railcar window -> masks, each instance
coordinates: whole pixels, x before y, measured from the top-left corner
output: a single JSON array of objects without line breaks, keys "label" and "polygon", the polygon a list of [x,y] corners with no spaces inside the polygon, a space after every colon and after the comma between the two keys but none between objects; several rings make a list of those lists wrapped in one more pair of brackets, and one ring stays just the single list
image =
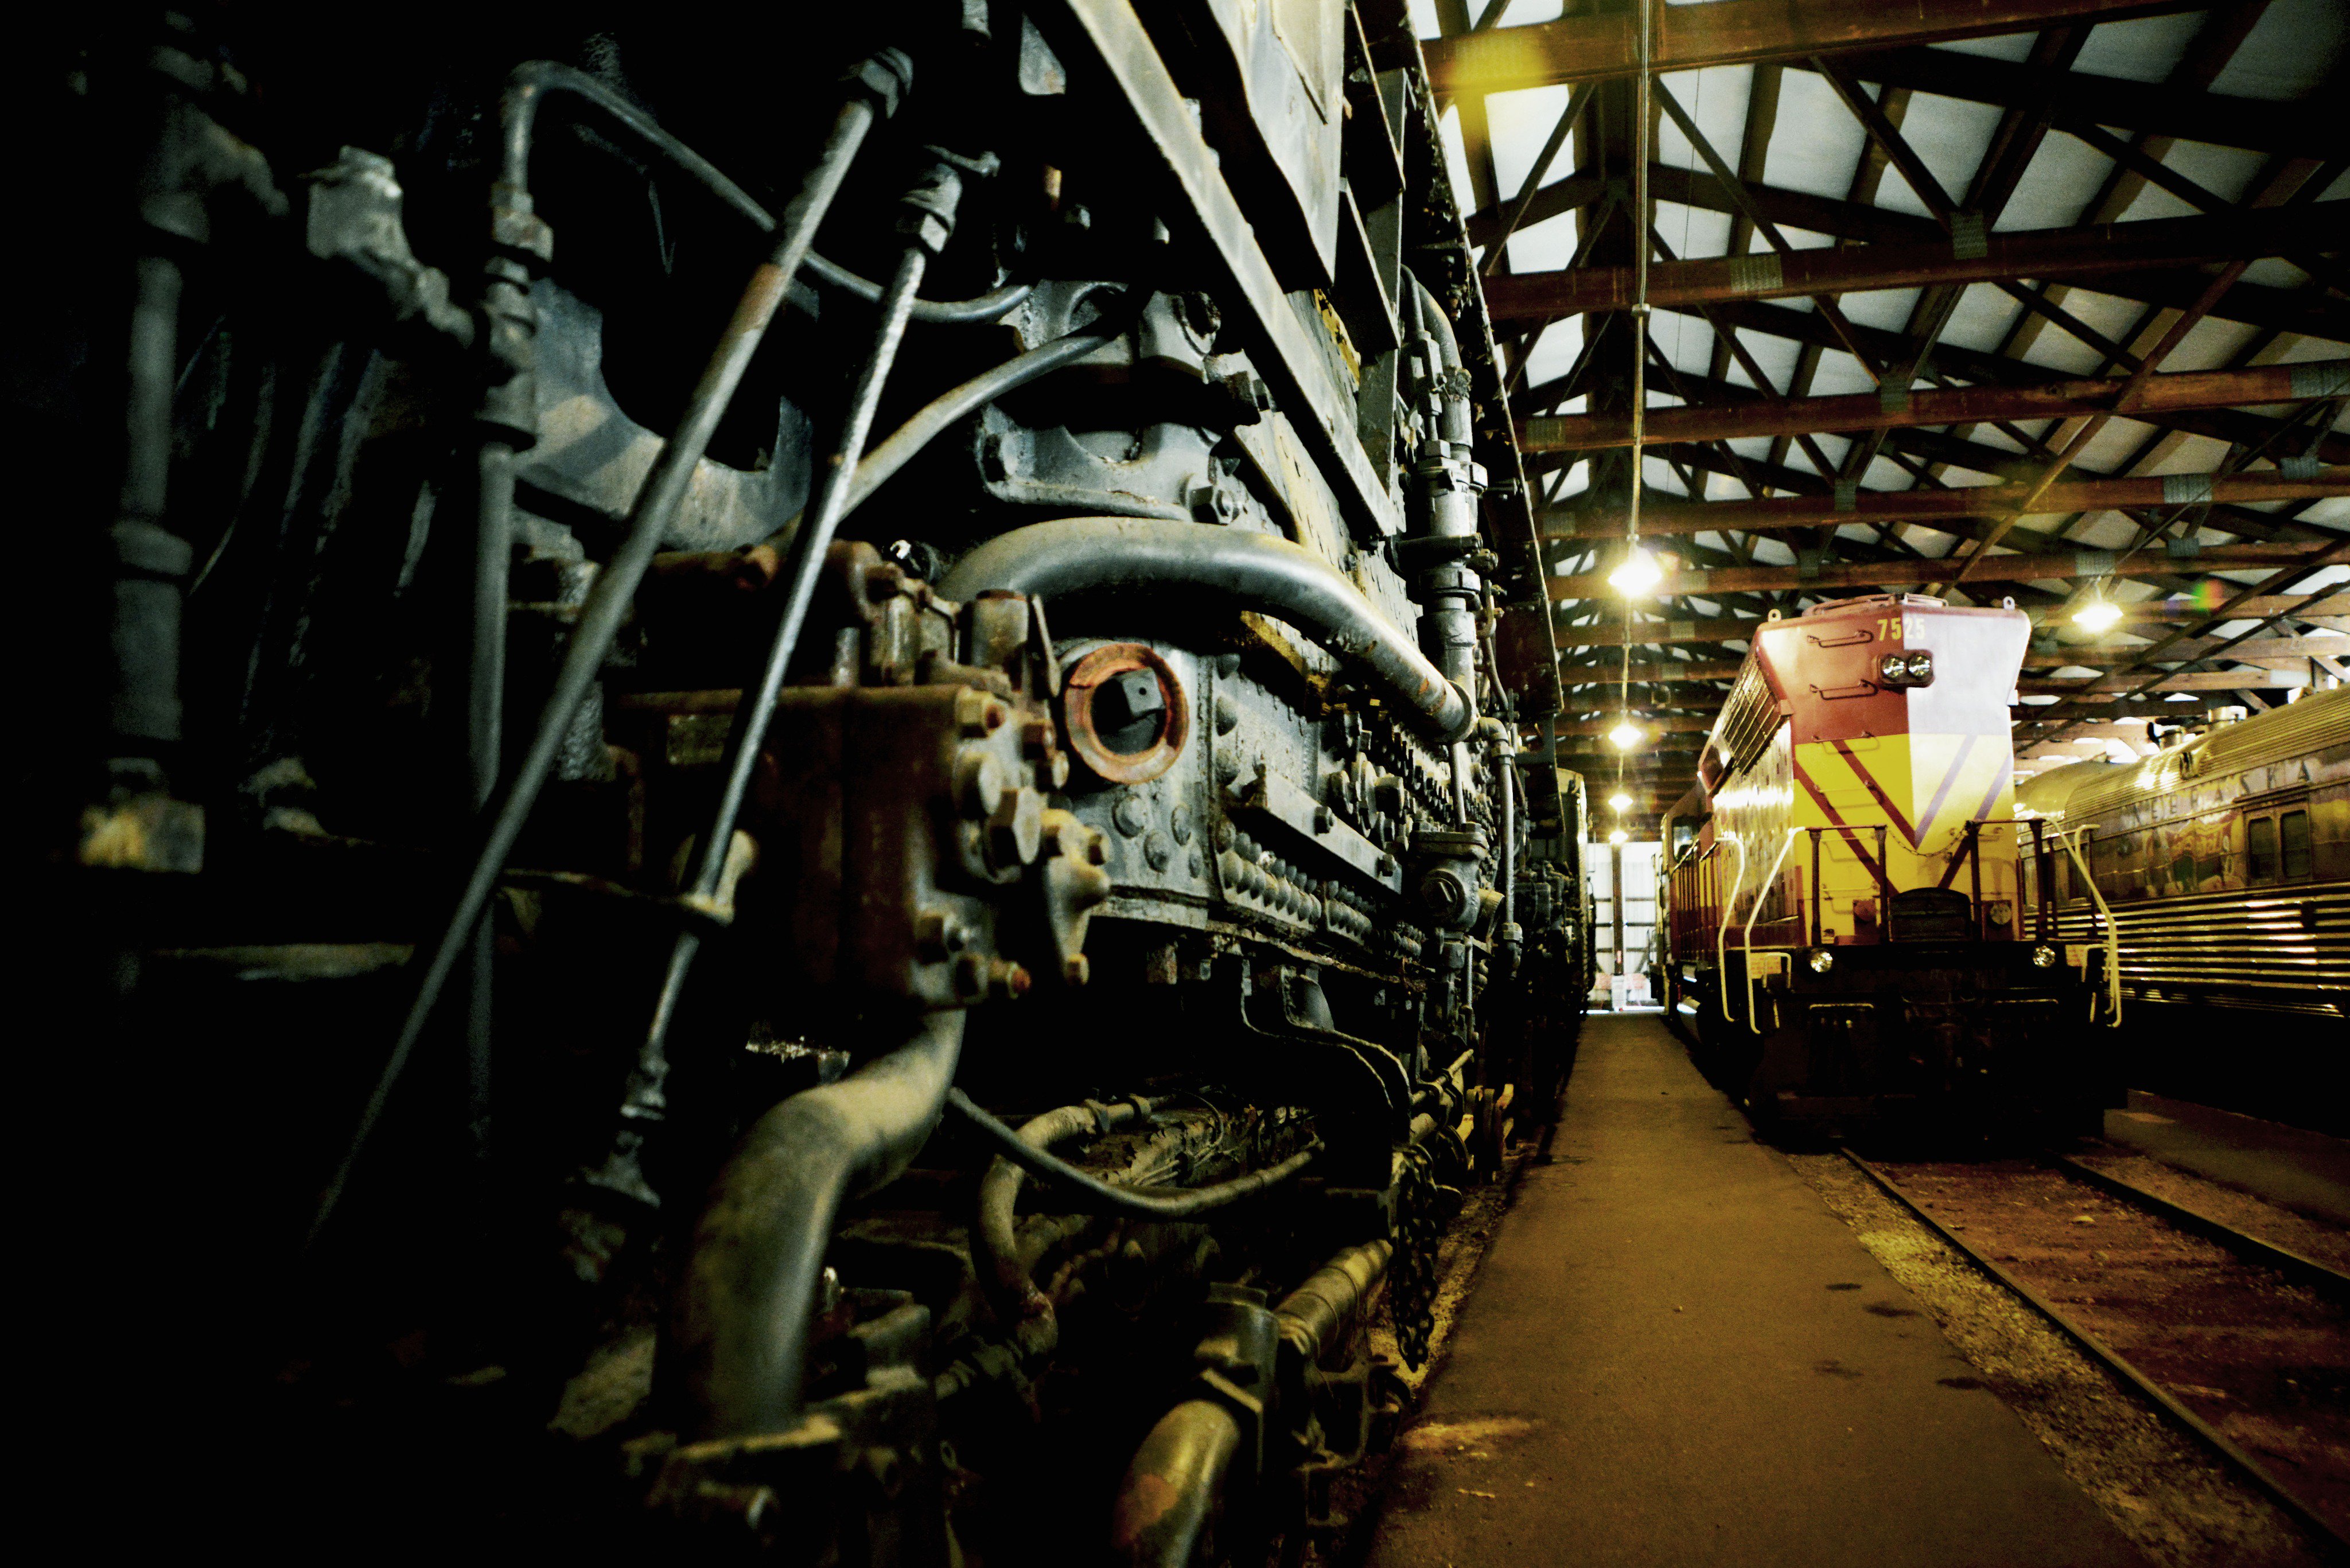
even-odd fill
[{"label": "railcar window", "polygon": [[2272,881],[2276,878],[2278,837],[2276,822],[2273,818],[2260,817],[2250,820],[2247,826],[2247,881],[2255,884]]},{"label": "railcar window", "polygon": [[2311,874],[2311,843],[2308,813],[2304,810],[2285,813],[2279,818],[2279,835],[2281,842],[2281,878],[2285,881],[2306,880]]}]

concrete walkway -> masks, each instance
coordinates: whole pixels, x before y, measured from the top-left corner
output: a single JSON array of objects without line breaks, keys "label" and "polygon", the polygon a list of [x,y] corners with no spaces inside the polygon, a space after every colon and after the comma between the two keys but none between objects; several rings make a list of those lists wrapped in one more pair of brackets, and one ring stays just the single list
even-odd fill
[{"label": "concrete walkway", "polygon": [[2262,1119],[2132,1090],[2128,1108],[2106,1113],[2106,1136],[2108,1141],[2320,1220],[2350,1228],[2350,1141]]},{"label": "concrete walkway", "polygon": [[2140,1559],[1875,1261],[1776,1152],[1753,1143],[1742,1116],[1700,1079],[1659,1019],[1592,1018],[1550,1165],[1530,1169],[1461,1315],[1451,1350],[1391,1472],[1370,1568],[1531,1568],[1546,1564],[1919,1565],[2137,1564]]}]

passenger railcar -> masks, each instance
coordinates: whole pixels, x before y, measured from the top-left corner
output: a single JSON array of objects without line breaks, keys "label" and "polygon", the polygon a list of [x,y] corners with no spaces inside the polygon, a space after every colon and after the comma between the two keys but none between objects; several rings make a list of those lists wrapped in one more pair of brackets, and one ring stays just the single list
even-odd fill
[{"label": "passenger railcar", "polygon": [[2300,1121],[2343,1125],[2341,1108],[2305,1086],[2338,1076],[2350,1039],[2350,691],[2337,688],[2249,718],[2178,727],[2157,753],[2137,763],[2075,765],[2030,783],[2022,809],[2042,819],[2041,842],[2063,847],[2027,864],[2027,887],[2054,903],[2060,935],[2070,944],[2114,942],[2123,1042],[2135,1084]]},{"label": "passenger railcar", "polygon": [[2010,706],[2030,623],[2012,607],[1970,608],[1908,594],[1844,601],[1762,625],[1707,742],[1695,809],[1669,816],[1667,1005],[1703,1063],[1765,1124],[1840,1128],[1922,1120],[1964,1126],[2084,1119],[2107,1100],[2091,947],[2060,938],[2049,909],[2026,903],[2014,834]]},{"label": "passenger railcar", "polygon": [[[86,1252],[101,1210],[126,1231],[48,1358],[79,1381],[50,1449],[192,1533],[187,1480],[264,1556],[347,1543],[877,1565],[1249,1559],[1329,1528],[1328,1479],[1360,1459],[1394,1412],[1393,1360],[1428,1356],[1439,1242],[1461,1194],[1553,1101],[1574,1022],[1526,990],[1584,964],[1572,881],[1583,798],[1523,753],[1557,695],[1541,559],[1495,353],[1418,44],[1401,3],[914,0],[825,8],[104,6],[45,14],[8,109],[47,242],[23,247],[38,310],[11,343],[9,421],[26,451],[30,634],[45,653],[18,884],[68,1023],[26,1096],[63,1123],[95,1188],[42,1206]],[[166,1384],[198,1442],[132,1453],[118,1424]]]}]

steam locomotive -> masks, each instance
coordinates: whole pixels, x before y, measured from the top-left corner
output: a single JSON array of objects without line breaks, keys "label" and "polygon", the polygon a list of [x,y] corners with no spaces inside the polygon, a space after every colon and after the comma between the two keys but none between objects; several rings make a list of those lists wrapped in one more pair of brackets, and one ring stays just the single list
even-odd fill
[{"label": "steam locomotive", "polygon": [[2027,898],[2019,867],[2055,852],[2046,839],[2017,841],[2009,705],[2028,639],[2029,618],[2011,607],[1971,608],[1906,593],[1839,601],[1762,624],[1700,758],[1698,802],[1666,817],[1666,1014],[1707,1069],[1765,1127],[1815,1131],[2078,1128],[2114,1098],[2100,949],[2058,931],[2054,906]]},{"label": "steam locomotive", "polygon": [[2019,794],[2019,807],[2071,846],[2067,854],[2026,865],[2028,897],[2047,898],[2067,943],[2109,945],[2116,958],[2110,985],[2134,1083],[2303,1124],[2341,1127],[2340,1108],[2306,1095],[2310,1075],[2327,1076],[2350,1033],[2350,691],[2334,689],[2252,717],[2174,727],[2157,754],[2134,763],[2078,763],[2031,780]]},{"label": "steam locomotive", "polygon": [[[1586,972],[1580,783],[1526,749],[1558,700],[1534,524],[1419,53],[1401,4],[911,0],[826,16],[411,7],[393,16],[228,5],[50,16],[11,104],[44,236],[9,380],[30,528],[24,531],[38,746],[21,747],[20,888],[46,919],[28,949],[75,1048],[37,1053],[24,1083],[88,1190],[44,1208],[64,1249],[104,1210],[152,1243],[106,1251],[61,1335],[61,1430],[109,1440],[105,1473],[234,1513],[238,1540],[748,1552],[806,1563],[1296,1561],[1335,1521],[1328,1489],[1395,1414],[1394,1363],[1428,1355],[1437,1244],[1462,1191],[1556,1101],[1580,1011],[1550,992]],[[133,1457],[109,1428],[170,1366],[194,1442]]]}]

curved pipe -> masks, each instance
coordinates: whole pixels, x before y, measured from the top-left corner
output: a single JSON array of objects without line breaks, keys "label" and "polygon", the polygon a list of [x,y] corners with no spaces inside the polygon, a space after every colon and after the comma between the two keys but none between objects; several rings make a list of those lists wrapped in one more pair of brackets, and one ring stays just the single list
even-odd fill
[{"label": "curved pipe", "polygon": [[[1050,1299],[1037,1288],[1016,1238],[1016,1203],[1027,1172],[1011,1159],[1000,1157],[992,1163],[980,1187],[974,1242],[982,1262],[981,1280],[1003,1324],[1015,1330],[1033,1321],[1042,1324],[1052,1323],[1054,1309]],[[1057,1142],[1129,1123],[1148,1112],[1148,1102],[1128,1101],[1102,1106],[1073,1106],[1058,1108],[1034,1118],[1019,1128],[1017,1137],[1028,1146],[1043,1152]],[[1045,1337],[1056,1337],[1056,1330],[1046,1330]]]},{"label": "curved pipe", "polygon": [[1229,527],[1149,519],[1082,517],[1036,524],[1004,534],[973,550],[948,574],[939,589],[948,598],[963,599],[987,589],[1005,589],[1051,598],[1115,587],[1186,587],[1220,597],[1232,609],[1268,614],[1298,627],[1337,656],[1371,674],[1443,742],[1457,741],[1471,732],[1476,717],[1467,693],[1451,680],[1345,576],[1312,553],[1282,538]]},{"label": "curved pipe", "polygon": [[1299,1172],[1320,1154],[1325,1145],[1317,1138],[1278,1164],[1211,1187],[1150,1192],[1110,1185],[1026,1142],[1021,1134],[984,1110],[960,1089],[949,1089],[946,1102],[992,1141],[1011,1162],[1041,1178],[1059,1182],[1099,1211],[1152,1219],[1188,1219],[1225,1207],[1268,1189]]},{"label": "curved pipe", "polygon": [[[916,301],[910,319],[923,323],[943,325],[977,325],[996,322],[1033,294],[1035,283],[1006,284],[982,296],[957,301]],[[870,304],[879,304],[882,295],[882,286],[811,251],[805,264],[806,272],[821,284],[848,293]]]},{"label": "curved pipe", "polygon": [[1742,993],[1747,1012],[1747,1028],[1759,1033],[1759,1020],[1752,989],[1752,930],[1762,903],[1775,886],[1776,878],[1796,837],[1804,831],[1800,828],[1791,828],[1758,891],[1742,929],[1743,961],[1742,981]]},{"label": "curved pipe", "polygon": [[[1411,278],[1419,327],[1437,342],[1440,361],[1447,371],[1460,372],[1464,367],[1455,330],[1439,300],[1409,267],[1405,274]],[[1450,391],[1443,397],[1440,420],[1440,435],[1449,442],[1470,443],[1473,439],[1468,398]]]},{"label": "curved pipe", "polygon": [[1725,1021],[1734,1021],[1729,1008],[1726,956],[1726,933],[1737,896],[1742,891],[1747,862],[1747,853],[1742,835],[1730,834],[1730,841],[1737,846],[1739,853],[1739,868],[1729,893],[1718,911],[1717,943],[1718,1006]]},{"label": "curved pipe", "polygon": [[[775,217],[715,166],[671,135],[641,109],[593,76],[557,62],[539,60],[522,63],[511,73],[502,105],[502,182],[516,192],[526,192],[537,112],[548,97],[560,93],[581,99],[656,160],[702,186],[723,204],[764,234],[776,229]],[[912,320],[941,325],[982,324],[998,320],[1033,293],[1034,284],[1009,285],[975,298],[954,301],[916,301]],[[812,253],[805,258],[805,269],[819,282],[878,305],[883,287]]]},{"label": "curved pipe", "polygon": [[1224,1406],[1206,1399],[1180,1403],[1160,1418],[1140,1445],[1119,1489],[1111,1523],[1112,1561],[1133,1568],[1187,1568],[1220,1500],[1242,1436],[1236,1418]]},{"label": "curved pipe", "polygon": [[910,1043],[839,1082],[795,1095],[770,1110],[750,1129],[719,1175],[695,1233],[673,1338],[701,1438],[782,1431],[799,1411],[811,1308],[840,1203],[876,1189],[901,1173],[938,1124],[959,1057],[966,1014],[958,1011],[928,1015]]},{"label": "curved pipe", "polygon": [[[1012,358],[952,389],[923,407],[857,462],[843,515],[854,511],[940,434],[961,419],[1058,369],[1081,359],[1115,341],[1118,332],[1087,330],[1055,339]],[[789,543],[801,520],[798,515],[754,548],[780,549]]]}]

